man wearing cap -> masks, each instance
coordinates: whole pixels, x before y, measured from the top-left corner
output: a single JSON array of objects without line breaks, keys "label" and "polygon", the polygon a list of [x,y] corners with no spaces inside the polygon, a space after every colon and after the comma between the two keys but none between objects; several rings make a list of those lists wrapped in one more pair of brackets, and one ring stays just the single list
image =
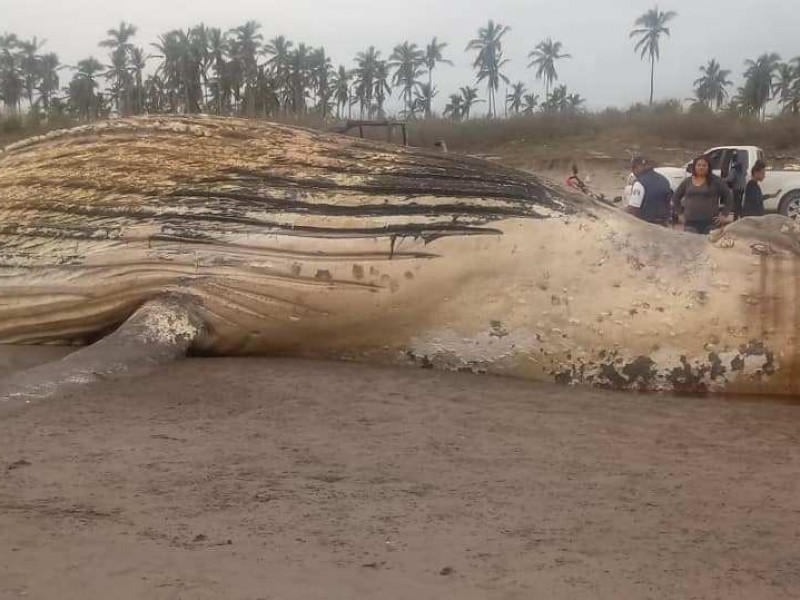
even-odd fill
[{"label": "man wearing cap", "polygon": [[633,186],[629,202],[626,211],[636,217],[648,222],[666,227],[671,223],[672,213],[671,201],[672,197],[672,191],[669,182],[666,178],[655,171],[649,161],[643,157],[637,157],[632,160],[631,167],[636,180]]}]

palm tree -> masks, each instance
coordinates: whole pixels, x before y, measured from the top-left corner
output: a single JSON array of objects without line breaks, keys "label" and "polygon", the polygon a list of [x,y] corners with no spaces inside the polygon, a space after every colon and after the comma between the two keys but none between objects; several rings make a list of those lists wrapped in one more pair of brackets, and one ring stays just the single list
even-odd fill
[{"label": "palm tree", "polygon": [[290,101],[290,105],[291,109],[294,114],[304,114],[306,111],[306,101],[309,96],[308,89],[310,82],[310,49],[304,43],[300,43],[289,55],[288,68],[288,91],[287,96]]},{"label": "palm tree", "polygon": [[363,118],[365,111],[371,116],[372,112],[372,103],[374,95],[376,72],[379,61],[380,52],[376,50],[374,46],[370,46],[365,52],[359,52],[355,58],[356,68],[354,71],[354,79],[355,87],[354,94],[356,99],[360,106],[361,117]]},{"label": "palm tree", "polygon": [[116,107],[117,112],[122,115],[128,114],[128,99],[131,86],[131,79],[128,67],[128,59],[126,53],[121,50],[115,50],[111,56],[111,62],[105,74],[106,79],[111,80],[111,97]]},{"label": "palm tree", "polygon": [[478,100],[477,87],[463,86],[459,90],[462,101],[463,118],[468,119],[470,118],[471,111],[475,104],[482,102],[484,101],[479,99]]},{"label": "palm tree", "polygon": [[109,48],[111,62],[105,76],[111,83],[111,94],[118,112],[123,115],[129,113],[128,100],[131,95],[132,80],[128,70],[129,59],[133,46],[130,40],[135,36],[137,29],[134,25],[121,21],[118,29],[108,29],[107,34],[108,38],[100,42],[98,46]]},{"label": "palm tree", "polygon": [[[209,50],[210,38],[210,29],[201,23],[188,31],[188,40],[189,66],[191,70],[189,77],[192,87],[192,96],[197,98],[198,108],[204,111],[208,111],[208,99],[207,92],[209,84],[208,70],[213,58]],[[131,57],[132,69],[136,73],[133,66],[134,60],[134,50]]]},{"label": "palm tree", "polygon": [[289,93],[290,87],[289,74],[289,66],[290,54],[294,43],[282,35],[276,37],[271,40],[264,46],[263,53],[268,57],[267,64],[271,71],[282,93],[282,104],[287,108],[290,101]]},{"label": "palm tree", "polygon": [[503,36],[510,31],[510,27],[499,25],[490,20],[486,27],[480,28],[478,32],[478,37],[470,41],[467,46],[466,50],[477,50],[477,55],[472,65],[478,71],[477,78],[478,82],[486,81],[489,100],[489,116],[494,117],[496,113],[495,93],[499,87],[500,80],[509,83],[509,79],[502,73],[502,68],[509,62],[503,58],[502,41]]},{"label": "palm tree", "polygon": [[159,37],[159,42],[152,44],[160,53],[157,57],[163,59],[156,72],[165,86],[167,96],[165,100],[172,112],[180,111],[190,113],[199,111],[202,98],[200,65],[203,60],[202,53],[195,30],[177,30],[167,32]]},{"label": "palm tree", "polygon": [[326,54],[325,49],[321,47],[311,51],[309,58],[309,77],[313,92],[316,97],[316,108],[322,118],[326,119],[330,110],[330,102],[332,98],[332,88],[331,84],[333,67],[331,60]]},{"label": "palm tree", "polygon": [[209,28],[207,32],[209,66],[213,72],[213,76],[208,83],[211,95],[211,102],[216,113],[221,114],[230,112],[231,86],[228,63],[226,58],[229,51],[229,39],[219,28]]},{"label": "palm tree", "polygon": [[731,100],[728,107],[728,111],[733,114],[740,117],[751,117],[759,114],[760,109],[757,105],[757,100],[754,86],[747,82],[744,85],[738,88],[737,93]]},{"label": "palm tree", "polygon": [[548,39],[538,44],[534,50],[529,53],[528,57],[532,59],[527,68],[536,67],[536,80],[544,80],[545,84],[545,96],[549,95],[552,84],[559,79],[555,64],[559,60],[573,58],[568,54],[562,54],[563,44],[559,41],[555,42],[549,37]]},{"label": "palm tree", "polygon": [[586,100],[579,94],[571,93],[566,96],[567,111],[572,114],[578,113],[582,111]]},{"label": "palm tree", "polygon": [[642,60],[649,56],[651,69],[650,86],[650,106],[653,106],[654,94],[654,78],[655,62],[660,59],[660,43],[663,36],[670,36],[670,29],[665,25],[676,17],[677,13],[673,11],[663,12],[656,7],[639,17],[635,22],[636,28],[630,32],[630,38],[639,37],[634,51],[639,52]]},{"label": "palm tree", "polygon": [[0,51],[8,51],[13,50],[19,45],[20,41],[17,35],[13,33],[9,33],[7,34],[0,34]]},{"label": "palm tree", "polygon": [[255,90],[259,72],[257,61],[263,36],[259,31],[262,27],[257,21],[249,20],[244,24],[231,30],[232,41],[231,48],[232,60],[236,63],[235,72],[238,76],[234,84],[235,88],[235,95],[237,100],[244,97],[245,103],[244,112],[248,115],[254,115],[256,111],[255,104]]},{"label": "palm tree", "polygon": [[185,95],[184,66],[186,49],[183,40],[183,33],[177,30],[173,30],[159,36],[159,41],[151,44],[159,53],[156,57],[161,59],[161,64],[157,67],[156,74],[159,79],[159,83],[163,86],[164,94],[162,101],[163,109],[172,112],[178,112],[180,106]]},{"label": "palm tree", "polygon": [[555,88],[548,100],[553,108],[562,114],[568,112],[569,106],[570,106],[568,90],[566,85],[560,85]]},{"label": "palm tree", "polygon": [[524,104],[524,97],[526,90],[525,86],[523,82],[518,82],[512,85],[511,92],[508,93],[506,97],[506,106],[513,114],[518,115]]},{"label": "palm tree", "polygon": [[772,96],[779,99],[789,93],[794,83],[796,76],[795,70],[790,63],[780,63],[775,73],[775,79],[772,86]]},{"label": "palm tree", "polygon": [[350,82],[352,75],[344,66],[339,66],[338,70],[332,75],[332,95],[336,106],[337,118],[342,118],[342,109],[350,105]]},{"label": "palm tree", "polygon": [[54,53],[49,53],[40,57],[38,64],[39,71],[38,78],[38,85],[39,99],[45,112],[49,113],[51,109],[51,103],[55,95],[59,89],[60,81],[58,71],[62,69],[58,56]]},{"label": "palm tree", "polygon": [[782,106],[782,110],[783,114],[796,115],[800,114],[800,56],[787,63],[783,63],[779,65],[776,75],[776,80],[773,86],[772,92]]},{"label": "palm tree", "polygon": [[260,51],[260,45],[263,39],[263,35],[259,32],[261,25],[257,21],[249,20],[244,24],[233,29],[232,33],[236,41],[237,57],[245,67],[246,74],[255,76],[257,69],[257,57]]},{"label": "palm tree", "polygon": [[[206,79],[205,73],[207,66],[213,60],[208,50],[209,44],[209,32],[202,24],[187,30],[172,30],[159,37],[159,42],[152,45],[162,53],[158,57],[163,60],[156,71],[168,91],[165,103],[169,104],[171,111],[182,111],[188,113],[198,113],[206,104],[206,94],[204,86]],[[252,88],[254,80],[250,82]]]},{"label": "palm tree", "polygon": [[120,50],[127,54],[133,47],[129,40],[136,35],[137,27],[124,21],[121,21],[118,29],[111,29],[107,30],[107,34],[108,38],[100,42],[98,46],[109,48],[112,52]]},{"label": "palm tree", "polygon": [[526,116],[530,116],[534,114],[539,102],[539,96],[536,94],[530,93],[532,94],[525,94],[523,97],[523,112]]},{"label": "palm tree", "polygon": [[745,64],[747,68],[744,74],[746,95],[750,99],[752,104],[763,120],[766,115],[766,106],[772,98],[773,80],[781,62],[780,56],[776,53],[766,53],[753,60],[746,60]]},{"label": "palm tree", "polygon": [[462,94],[450,94],[449,101],[445,107],[444,112],[445,117],[449,116],[456,121],[460,121],[467,116],[464,105],[464,100]]},{"label": "palm tree", "polygon": [[137,47],[132,50],[130,60],[131,65],[130,69],[133,80],[133,110],[134,114],[142,114],[143,110],[143,96],[144,92],[143,79],[147,61],[150,58],[144,55],[144,49]]},{"label": "palm tree", "polygon": [[14,114],[19,111],[25,85],[19,57],[16,52],[20,42],[15,34],[0,35],[0,95],[6,108]]},{"label": "palm tree", "polygon": [[76,76],[86,79],[93,82],[97,85],[96,77],[103,68],[103,64],[93,57],[89,57],[89,58],[79,61],[75,68],[76,72]]},{"label": "palm tree", "polygon": [[713,58],[707,65],[700,67],[701,76],[694,81],[695,92],[698,99],[702,104],[709,105],[714,104],[718,111],[728,96],[727,87],[731,86],[732,82],[728,78],[731,72],[721,68],[720,64]]},{"label": "palm tree", "polygon": [[444,42],[438,42],[437,37],[434,37],[430,43],[426,46],[425,53],[424,64],[428,73],[428,84],[430,89],[433,89],[432,74],[438,64],[444,64],[453,65],[452,61],[443,58],[442,51],[446,48],[448,44]]},{"label": "palm tree", "polygon": [[12,33],[7,34],[0,34],[0,53],[5,54],[10,54],[14,52],[20,45],[20,41],[17,35]]},{"label": "palm tree", "polygon": [[384,105],[387,97],[391,95],[391,87],[389,83],[390,73],[389,63],[386,61],[381,60],[376,63],[375,69],[374,84],[375,110],[380,117],[384,117]]},{"label": "palm tree", "polygon": [[29,41],[19,41],[18,45],[20,57],[19,64],[24,82],[25,95],[28,102],[29,107],[33,107],[34,97],[34,92],[37,87],[39,79],[39,63],[40,57],[38,53],[45,44],[45,40],[39,40],[35,37]]},{"label": "palm tree", "polygon": [[416,93],[414,104],[414,112],[420,111],[424,114],[425,118],[430,118],[432,115],[432,103],[438,92],[436,88],[426,83],[422,83]]},{"label": "palm tree", "polygon": [[165,83],[158,74],[147,76],[143,84],[144,90],[144,95],[143,106],[147,114],[157,114],[165,112],[167,108],[166,104],[167,94]]},{"label": "palm tree", "polygon": [[89,121],[96,119],[101,110],[101,99],[97,92],[98,85],[96,79],[97,75],[104,69],[103,65],[96,58],[90,57],[79,62],[76,67],[76,71],[69,85],[68,92],[69,103],[80,120]]},{"label": "palm tree", "polygon": [[278,113],[281,107],[276,81],[266,65],[262,65],[258,67],[258,72],[255,83],[251,91],[252,99],[246,99],[246,105],[249,101],[254,115],[265,117],[269,117]]},{"label": "palm tree", "polygon": [[557,113],[566,114],[573,111],[573,107],[576,112],[585,101],[578,95],[569,93],[566,85],[559,85],[554,89],[550,95],[541,106],[542,112],[549,113]]},{"label": "palm tree", "polygon": [[790,95],[787,98],[782,100],[784,107],[784,111],[796,116],[800,113],[800,57],[795,57],[791,62],[794,66],[795,78]]},{"label": "palm tree", "polygon": [[395,71],[392,78],[392,84],[401,88],[406,112],[411,112],[413,103],[414,93],[420,86],[419,78],[425,73],[423,66],[425,62],[425,53],[415,44],[406,41],[395,47],[389,59],[388,66]]}]

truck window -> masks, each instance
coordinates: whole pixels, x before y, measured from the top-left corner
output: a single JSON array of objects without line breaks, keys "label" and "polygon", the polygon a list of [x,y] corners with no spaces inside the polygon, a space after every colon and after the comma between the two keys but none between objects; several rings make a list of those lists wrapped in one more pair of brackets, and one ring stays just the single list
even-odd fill
[{"label": "truck window", "polygon": [[751,157],[750,153],[744,150],[739,150],[739,160],[741,163],[745,174],[749,173],[752,166],[750,162]]},{"label": "truck window", "polygon": [[714,150],[706,155],[709,161],[711,170],[714,171],[718,171],[721,169],[723,154],[726,154],[727,149],[722,148]]},{"label": "truck window", "polygon": [[750,169],[750,153],[746,150],[742,148],[727,148],[729,149],[724,149],[721,161],[720,175],[723,179],[729,176],[731,167],[733,163],[734,158],[740,162],[745,173],[748,173]]},{"label": "truck window", "polygon": [[730,165],[737,150],[729,148],[723,150],[720,158],[718,167],[711,167],[716,170],[719,169],[719,173],[722,178],[726,178],[730,172]]}]

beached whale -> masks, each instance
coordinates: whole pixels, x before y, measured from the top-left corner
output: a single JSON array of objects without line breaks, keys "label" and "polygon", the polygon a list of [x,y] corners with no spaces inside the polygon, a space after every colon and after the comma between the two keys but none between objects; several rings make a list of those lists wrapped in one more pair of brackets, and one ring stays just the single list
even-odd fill
[{"label": "beached whale", "polygon": [[0,386],[6,399],[29,398],[191,352],[216,355],[258,354],[323,357],[505,374],[545,381],[623,389],[791,394],[800,391],[797,376],[800,286],[800,232],[793,222],[780,216],[743,220],[710,238],[653,227],[608,206],[581,200],[534,176],[477,159],[247,120],[201,116],[123,118],[56,132],[14,144],[0,154],[0,343],[86,345],[64,361],[17,375]]}]

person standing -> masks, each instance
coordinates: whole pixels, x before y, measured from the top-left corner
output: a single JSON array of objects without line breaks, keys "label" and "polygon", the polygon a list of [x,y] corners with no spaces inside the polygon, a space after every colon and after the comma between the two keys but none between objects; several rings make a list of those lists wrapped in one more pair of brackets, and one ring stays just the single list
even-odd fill
[{"label": "person standing", "polygon": [[738,219],[742,216],[742,206],[745,187],[747,180],[744,167],[741,161],[738,151],[734,151],[726,181],[732,192],[734,221]]},{"label": "person standing", "polygon": [[670,225],[672,212],[671,206],[672,198],[672,191],[668,179],[656,172],[650,162],[644,156],[632,159],[631,168],[636,180],[633,185],[629,202],[625,211],[638,218],[648,222],[666,227]]},{"label": "person standing", "polygon": [[765,215],[764,203],[765,197],[759,184],[766,178],[766,163],[758,159],[751,170],[751,178],[747,183],[745,189],[741,217],[759,217]]},{"label": "person standing", "polygon": [[702,156],[694,160],[691,167],[691,176],[686,178],[677,188],[674,198],[676,210],[683,213],[684,230],[700,234],[707,234],[716,226],[720,226],[731,222],[730,215],[732,207],[732,191],[723,180],[712,173],[708,157]]}]

